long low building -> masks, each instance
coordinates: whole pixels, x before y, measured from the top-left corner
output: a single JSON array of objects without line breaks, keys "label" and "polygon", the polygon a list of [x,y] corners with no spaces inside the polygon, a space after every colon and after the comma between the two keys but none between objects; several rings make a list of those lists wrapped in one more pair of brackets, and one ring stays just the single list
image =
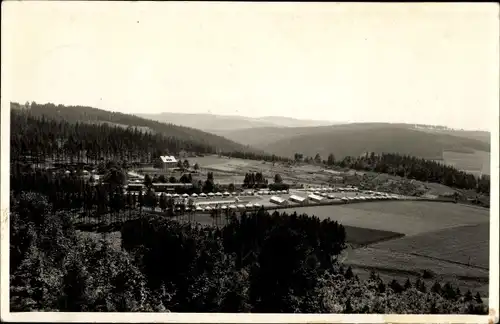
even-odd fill
[{"label": "long low building", "polygon": [[126,186],[127,191],[131,191],[129,192],[135,191],[139,191],[143,190],[145,186],[141,183],[131,183]]},{"label": "long low building", "polygon": [[311,194],[308,196],[308,200],[309,199],[313,201],[318,202],[324,199],[322,198],[324,197],[318,196],[320,195]]},{"label": "long low building", "polygon": [[286,202],[287,201],[283,198],[276,196],[274,196],[270,198],[270,202],[275,203],[273,204],[284,205]]},{"label": "long low building", "polygon": [[173,191],[177,188],[186,188],[184,189],[190,188],[193,186],[192,183],[153,183],[152,186],[155,191],[156,192],[169,191]]},{"label": "long low building", "polygon": [[302,203],[306,201],[306,198],[304,197],[299,196],[295,195],[291,195],[289,198],[290,201],[298,203]]},{"label": "long low building", "polygon": [[214,201],[196,202],[195,204],[202,207],[204,206],[208,206],[223,205],[232,204],[236,202],[236,200],[232,199],[234,200],[226,200]]}]

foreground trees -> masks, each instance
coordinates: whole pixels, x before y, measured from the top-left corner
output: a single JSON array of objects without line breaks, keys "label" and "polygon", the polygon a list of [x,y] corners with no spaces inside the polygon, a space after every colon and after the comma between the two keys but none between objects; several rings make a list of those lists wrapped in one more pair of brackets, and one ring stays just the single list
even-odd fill
[{"label": "foreground trees", "polygon": [[10,301],[11,311],[33,311],[37,310],[50,311],[142,311],[165,310],[157,307],[154,301],[149,298],[144,287],[145,279],[127,254],[108,242],[83,237],[73,228],[71,215],[66,212],[53,211],[45,197],[39,194],[23,193],[17,196],[11,196],[10,233]]},{"label": "foreground trees", "polygon": [[121,239],[77,232],[73,225],[73,215],[52,209],[46,198],[39,194],[24,192],[11,197],[10,307],[12,311],[143,311],[210,312],[274,312],[415,313],[485,313],[486,309],[480,298],[469,292],[463,293],[448,284],[438,288],[438,283],[428,290],[421,281],[402,285],[394,281],[388,286],[375,273],[366,281],[360,281],[350,268],[345,270],[335,257],[344,249],[345,231],[341,224],[303,215],[269,214],[263,210],[236,218],[232,217],[229,225],[221,229],[179,223],[160,217],[150,216],[125,223],[121,231]]}]

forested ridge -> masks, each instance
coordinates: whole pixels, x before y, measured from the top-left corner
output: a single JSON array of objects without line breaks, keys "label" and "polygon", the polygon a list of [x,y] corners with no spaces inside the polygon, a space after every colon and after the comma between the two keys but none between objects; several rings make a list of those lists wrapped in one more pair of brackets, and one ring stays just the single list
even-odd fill
[{"label": "forested ridge", "polygon": [[[276,156],[249,150],[240,145],[234,145],[229,141],[224,139],[221,145],[219,139],[213,143],[210,137],[202,133],[201,139],[188,134],[174,133],[176,135],[169,135],[159,132],[155,133],[142,130],[132,127],[124,128],[119,126],[107,124],[91,124],[83,122],[69,122],[62,118],[55,118],[48,114],[32,114],[33,110],[15,110],[11,110],[11,161],[25,160],[28,156],[33,162],[42,163],[48,159],[90,163],[95,163],[101,159],[152,163],[164,154],[175,154],[183,150],[200,154],[208,154],[224,152],[229,155],[233,153],[248,158],[271,160],[287,160]],[[67,108],[61,108],[62,112]]]},{"label": "forested ridge", "polygon": [[32,102],[22,106],[17,103],[11,103],[11,112],[29,116],[70,123],[77,123],[81,126],[94,123],[98,125],[104,123],[123,125],[135,129],[139,129],[155,134],[162,135],[169,139],[172,143],[177,141],[179,147],[184,145],[186,149],[193,148],[197,149],[202,147],[206,152],[214,152],[217,150],[261,153],[263,152],[216,135],[191,128],[179,126],[171,124],[154,121],[123,113],[111,112],[95,108],[82,106],[69,106],[50,104],[39,104]]}]

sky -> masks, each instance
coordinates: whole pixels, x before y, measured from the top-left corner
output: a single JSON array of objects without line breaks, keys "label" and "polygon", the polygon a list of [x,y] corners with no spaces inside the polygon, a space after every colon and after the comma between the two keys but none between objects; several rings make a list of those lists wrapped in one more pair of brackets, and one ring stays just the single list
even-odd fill
[{"label": "sky", "polygon": [[11,101],[82,105],[126,113],[158,113],[163,112],[206,113],[255,117],[264,116],[280,116],[341,122],[395,122],[443,125],[455,128],[490,130],[493,117],[498,121],[499,99],[499,7],[495,4],[436,3],[418,4],[317,3],[157,2],[17,2],[2,2],[2,71],[6,86],[5,94]]}]

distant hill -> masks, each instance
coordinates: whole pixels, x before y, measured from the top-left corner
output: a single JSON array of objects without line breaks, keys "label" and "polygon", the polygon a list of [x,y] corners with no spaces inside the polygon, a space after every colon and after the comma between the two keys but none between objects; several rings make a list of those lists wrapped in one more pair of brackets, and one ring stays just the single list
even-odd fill
[{"label": "distant hill", "polygon": [[228,131],[251,128],[272,127],[294,127],[321,126],[333,124],[335,123],[327,121],[304,120],[285,117],[273,116],[254,118],[238,116],[203,114],[174,113],[166,112],[158,114],[135,114],[138,116],[152,120],[195,128],[214,133],[222,131]]},{"label": "distant hill", "polygon": [[461,130],[447,129],[431,127],[423,127],[419,125],[414,127],[415,129],[431,133],[440,134],[446,134],[473,139],[479,140],[490,144],[490,139],[491,133],[484,131],[471,131]]},{"label": "distant hill", "polygon": [[304,127],[325,126],[339,124],[339,122],[325,121],[316,120],[300,119],[278,116],[268,116],[264,117],[254,118],[260,121],[264,121],[275,124],[282,127]]},{"label": "distant hill", "polygon": [[268,127],[256,129],[247,129],[232,131],[221,131],[217,133],[233,140],[246,144],[277,154],[285,156],[293,156],[297,151],[308,156],[314,156],[317,152],[325,158],[330,152],[339,158],[347,156],[358,156],[366,152],[385,153],[395,153],[406,154],[429,159],[442,160],[443,152],[448,151],[464,153],[473,153],[477,151],[490,152],[489,137],[481,132],[475,132],[444,130],[436,131],[428,129],[418,129],[414,125],[379,123],[355,123],[338,125],[315,127],[300,127],[292,128]]},{"label": "distant hill", "polygon": [[[254,149],[248,146],[227,139],[223,137],[192,128],[163,123],[127,114],[112,112],[96,108],[81,106],[70,106],[56,105],[51,103],[45,104],[33,104],[29,107],[15,103],[11,103],[11,109],[22,111],[34,117],[40,117],[44,116],[49,119],[62,120],[72,123],[80,122],[92,124],[107,124],[126,128],[131,127],[143,132],[158,133],[170,137],[176,138],[186,143],[191,143],[194,145],[200,145],[227,152],[237,151],[241,152],[262,153],[262,151]],[[184,147],[180,149],[189,149]]]}]

